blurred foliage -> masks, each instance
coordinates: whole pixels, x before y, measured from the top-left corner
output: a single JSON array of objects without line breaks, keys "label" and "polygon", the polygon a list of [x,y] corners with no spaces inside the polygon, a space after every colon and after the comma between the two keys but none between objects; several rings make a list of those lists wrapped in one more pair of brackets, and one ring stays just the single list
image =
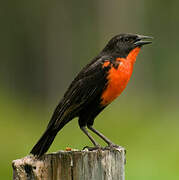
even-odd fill
[{"label": "blurred foliage", "polygon": [[[178,180],[178,163],[179,159],[178,154],[179,143],[178,138],[178,120],[179,114],[178,109],[172,107],[168,108],[165,104],[158,103],[151,98],[153,97],[127,97],[124,95],[119,98],[120,102],[117,100],[98,116],[95,122],[95,127],[116,143],[121,145],[126,148],[127,152],[126,156],[127,160],[126,169],[126,179],[138,180],[139,179],[159,179],[166,180],[170,178]],[[1,164],[0,162],[1,176],[4,179],[10,179],[12,175],[11,161],[27,155],[34,144],[41,135],[45,128],[52,111],[49,107],[36,103],[24,103],[20,102],[14,97],[9,97],[10,101],[7,101],[8,96],[2,96],[0,103],[1,110],[0,112],[3,118],[0,125],[1,129],[0,133],[1,139]],[[51,147],[49,152],[57,151],[69,147],[80,149],[87,145],[91,145],[91,143],[87,137],[81,132],[78,126],[77,119],[74,119],[59,133]],[[105,145],[100,139],[93,134],[98,141],[103,145]]]},{"label": "blurred foliage", "polygon": [[[179,57],[178,48],[178,35],[179,21],[178,8],[179,2],[175,0],[171,1],[138,0],[130,1],[121,0],[107,1],[100,0],[82,1],[58,1],[54,0],[50,1],[45,0],[33,1],[8,0],[1,3],[0,15],[1,25],[0,40],[1,58],[0,75],[0,135],[1,139],[0,158],[0,177],[5,180],[12,177],[11,161],[27,155],[44,130],[55,107],[75,74],[100,51],[111,37],[122,32],[128,32],[154,36],[154,43],[142,50],[137,60],[132,79],[123,95],[98,116],[94,126],[115,142],[127,148],[126,179],[138,180],[149,179],[157,180],[178,179],[179,173],[178,163],[179,159],[179,130],[178,93],[179,89],[178,76]],[[79,129],[76,119],[69,123],[59,134],[51,147],[50,151],[56,151],[68,146],[79,149],[91,143]]]}]

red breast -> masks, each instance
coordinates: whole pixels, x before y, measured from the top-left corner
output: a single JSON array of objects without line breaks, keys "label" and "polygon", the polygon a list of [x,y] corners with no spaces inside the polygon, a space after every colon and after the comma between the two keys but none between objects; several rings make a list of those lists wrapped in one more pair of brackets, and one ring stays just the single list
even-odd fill
[{"label": "red breast", "polygon": [[108,83],[107,87],[103,93],[102,94],[101,99],[102,99],[101,103],[102,105],[106,105],[110,103],[116,98],[120,95],[127,85],[130,78],[132,74],[133,68],[133,66],[136,60],[136,58],[140,50],[141,49],[137,47],[131,51],[125,59],[123,58],[116,58],[116,61],[119,61],[119,65],[117,69],[113,67],[109,70],[107,78],[108,79]]}]

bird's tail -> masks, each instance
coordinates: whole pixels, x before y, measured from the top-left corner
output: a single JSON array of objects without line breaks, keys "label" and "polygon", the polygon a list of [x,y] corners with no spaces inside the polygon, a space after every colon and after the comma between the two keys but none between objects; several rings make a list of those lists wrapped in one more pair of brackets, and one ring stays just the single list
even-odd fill
[{"label": "bird's tail", "polygon": [[48,129],[47,129],[36,144],[33,148],[30,153],[37,156],[38,157],[42,156],[46,151],[47,153],[47,151],[52,143],[54,139],[57,134],[56,130],[54,133],[54,131],[52,132]]},{"label": "bird's tail", "polygon": [[[68,110],[68,107],[66,103],[62,100],[56,108],[48,125],[46,130],[39,140],[33,148],[30,153],[39,157],[43,155],[49,148],[52,143],[58,132],[59,131],[63,128],[65,124],[67,124],[70,120],[69,116],[64,116],[66,110]],[[69,115],[69,113],[67,114]]]}]

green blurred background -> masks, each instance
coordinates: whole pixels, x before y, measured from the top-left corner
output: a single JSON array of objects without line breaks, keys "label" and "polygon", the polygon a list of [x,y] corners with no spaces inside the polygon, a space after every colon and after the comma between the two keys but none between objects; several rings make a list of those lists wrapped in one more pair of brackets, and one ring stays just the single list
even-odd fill
[{"label": "green blurred background", "polygon": [[[179,178],[179,113],[178,109],[179,75],[179,53],[178,49],[179,35],[179,15],[178,11],[179,1],[175,0],[170,1],[154,0],[114,0],[110,1],[104,0],[77,1],[71,0],[52,1],[42,0],[32,1],[14,0],[1,1],[0,14],[0,83],[0,136],[1,140],[0,151],[0,176],[2,180],[12,179],[12,171],[11,164],[12,160],[26,156],[43,132],[50,118],[55,107],[60,100],[69,84],[80,69],[96,55],[111,37],[122,32],[136,33],[155,37],[153,44],[143,48],[137,59],[132,79],[124,93],[97,117],[94,126],[116,143],[124,146],[127,150],[126,179],[131,180],[166,180],[170,179],[175,180]],[[80,149],[85,146],[91,144],[87,137],[79,130],[76,119],[71,122],[59,133],[49,151],[50,152],[69,147]]]}]

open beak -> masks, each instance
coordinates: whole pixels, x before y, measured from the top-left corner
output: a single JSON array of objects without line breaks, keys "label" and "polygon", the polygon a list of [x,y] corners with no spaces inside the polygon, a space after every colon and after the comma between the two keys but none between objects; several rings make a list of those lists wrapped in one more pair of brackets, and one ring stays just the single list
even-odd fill
[{"label": "open beak", "polygon": [[140,35],[136,35],[138,36],[135,43],[133,43],[137,46],[141,46],[152,43],[149,39],[153,39],[153,37],[146,36]]}]

